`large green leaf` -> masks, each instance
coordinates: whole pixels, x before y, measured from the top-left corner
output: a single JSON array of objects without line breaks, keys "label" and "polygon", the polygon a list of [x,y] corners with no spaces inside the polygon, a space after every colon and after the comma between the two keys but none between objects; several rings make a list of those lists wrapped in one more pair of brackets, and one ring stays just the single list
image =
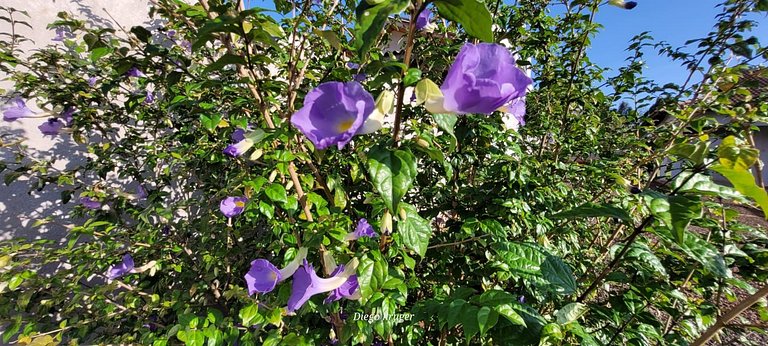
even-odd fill
[{"label": "large green leaf", "polygon": [[357,272],[358,283],[359,283],[361,294],[361,300],[364,304],[373,294],[373,293],[379,290],[385,282],[387,277],[387,266],[386,262],[376,256],[368,256],[361,259]]},{"label": "large green leaf", "polygon": [[[667,278],[668,276],[667,272],[661,261],[651,250],[645,243],[635,242],[631,244],[624,257],[626,260],[625,262],[631,264],[639,269],[649,273],[649,275],[655,275],[662,278]],[[616,245],[611,248],[611,254],[615,255],[624,245]]]},{"label": "large green leaf", "polygon": [[461,24],[466,32],[472,36],[486,42],[493,42],[492,21],[491,15],[486,6],[477,0],[436,0],[435,4],[441,17]]},{"label": "large green leaf", "polygon": [[687,232],[684,243],[680,245],[680,248],[689,256],[697,261],[709,272],[718,277],[729,278],[733,275],[727,266],[723,257],[718,251],[716,247],[701,238],[697,235],[691,232]]},{"label": "large green leaf", "polygon": [[739,201],[746,201],[746,197],[733,188],[717,184],[708,176],[700,173],[694,174],[690,172],[682,172],[673,182],[673,188],[678,190],[680,192],[692,192],[705,195],[722,197]]},{"label": "large green leaf", "polygon": [[356,15],[355,30],[354,28],[355,36],[354,45],[357,50],[360,57],[364,57],[372,45],[374,44],[382,30],[389,16],[395,14],[402,12],[409,4],[409,0],[385,0],[379,3],[371,5],[368,1],[360,1],[355,11]]},{"label": "large green leaf", "polygon": [[588,308],[585,304],[574,302],[566,305],[559,309],[555,315],[557,323],[561,325],[565,325],[575,321],[579,319],[588,309]]},{"label": "large green leaf", "polygon": [[577,207],[554,215],[553,218],[575,218],[598,217],[610,217],[618,219],[626,223],[631,224],[633,221],[632,217],[623,209],[609,205],[600,205],[589,203]]},{"label": "large green leaf", "polygon": [[685,231],[692,219],[696,219],[701,217],[703,212],[701,202],[698,198],[682,196],[668,196],[654,192],[647,192],[648,204],[652,214],[662,221],[662,223],[671,229],[675,241],[679,244],[683,242],[684,235]]},{"label": "large green leaf", "polygon": [[410,151],[400,150],[391,150],[380,147],[374,147],[368,154],[368,169],[375,188],[381,195],[392,214],[397,215],[399,211],[398,207],[401,200],[410,188],[417,174],[415,159],[414,155]]},{"label": "large green leaf", "polygon": [[407,204],[403,204],[402,208],[405,212],[406,219],[398,221],[398,232],[400,235],[404,244],[407,248],[411,249],[422,257],[425,255],[430,238],[432,234],[432,229],[429,221],[419,216],[418,211],[414,206]]},{"label": "large green leaf", "polygon": [[554,293],[563,294],[571,294],[575,292],[577,288],[576,284],[571,268],[559,258],[550,254],[535,244],[525,243],[506,242],[493,245],[500,258],[506,265],[507,269],[513,276],[523,278],[528,280],[535,284],[542,286]]},{"label": "large green leaf", "polygon": [[756,185],[754,176],[747,170],[737,170],[721,165],[715,165],[711,167],[711,169],[722,175],[731,182],[736,190],[754,200],[760,207],[763,211],[764,215],[768,215],[768,193],[763,189]]}]

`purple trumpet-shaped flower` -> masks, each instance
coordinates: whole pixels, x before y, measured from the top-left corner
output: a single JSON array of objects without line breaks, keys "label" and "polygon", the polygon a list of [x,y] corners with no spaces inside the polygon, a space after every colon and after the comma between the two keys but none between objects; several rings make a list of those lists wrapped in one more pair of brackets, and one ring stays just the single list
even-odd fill
[{"label": "purple trumpet-shaped flower", "polygon": [[226,217],[230,218],[240,214],[245,210],[245,206],[248,201],[247,197],[227,197],[220,202],[220,210]]},{"label": "purple trumpet-shaped flower", "polygon": [[288,301],[287,308],[287,312],[293,312],[299,308],[314,295],[332,291],[340,287],[346,283],[350,277],[354,275],[357,268],[358,263],[357,259],[352,259],[341,272],[330,278],[322,278],[318,277],[312,265],[305,260],[295,273],[292,285],[292,291]]},{"label": "purple trumpet-shaped flower", "polygon": [[416,22],[416,29],[418,30],[422,30],[430,24],[430,21],[432,13],[430,9],[429,8],[425,8],[418,16]]},{"label": "purple trumpet-shaped flower", "polygon": [[149,90],[147,90],[145,96],[146,94],[145,99],[143,102],[146,106],[147,105],[154,103],[155,99],[155,96],[153,92]]},{"label": "purple trumpet-shaped flower", "polygon": [[615,0],[611,0],[608,2],[612,5],[625,9],[630,10],[636,7],[637,6],[637,2],[633,1]]},{"label": "purple trumpet-shaped flower", "polygon": [[64,40],[65,32],[65,28],[63,27],[57,27],[55,30],[56,36],[51,41],[60,42]]},{"label": "purple trumpet-shaped flower", "polygon": [[142,71],[135,67],[131,67],[126,73],[126,76],[131,77],[146,77],[146,76]]},{"label": "purple trumpet-shaped flower", "polygon": [[357,239],[361,237],[377,237],[378,235],[374,230],[372,226],[369,224],[367,220],[363,218],[364,219],[360,219],[356,227],[355,231],[350,233],[345,236],[344,240],[348,241]]},{"label": "purple trumpet-shaped flower", "polygon": [[34,116],[36,113],[26,106],[25,101],[19,97],[16,97],[3,107],[3,119],[6,121],[13,121],[22,118]]},{"label": "purple trumpet-shaped flower", "polygon": [[130,254],[124,255],[121,263],[112,266],[108,269],[107,273],[107,277],[113,280],[118,278],[133,271],[134,267],[134,260]]},{"label": "purple trumpet-shaped flower", "polygon": [[256,293],[267,293],[272,291],[278,283],[291,277],[299,267],[299,264],[306,258],[307,252],[307,248],[302,247],[298,251],[293,260],[283,269],[279,270],[271,263],[264,259],[258,259],[251,262],[251,266],[249,270],[245,275],[246,284],[250,296]]},{"label": "purple trumpet-shaped flower", "polygon": [[497,44],[480,43],[476,45],[467,43],[462,48],[450,69],[444,82],[440,89],[443,95],[441,102],[427,101],[427,110],[433,113],[446,113],[463,114],[470,113],[489,114],[513,100],[524,95],[528,86],[532,84],[532,80],[521,70],[515,65],[515,61],[511,53],[504,46]]},{"label": "purple trumpet-shaped flower", "polygon": [[134,195],[136,199],[146,199],[148,196],[148,194],[146,190],[142,184],[139,184],[136,189],[136,193]]},{"label": "purple trumpet-shaped flower", "polygon": [[251,140],[246,138],[236,143],[228,145],[223,151],[223,153],[229,156],[233,157],[237,157],[242,155],[250,149],[255,143]]},{"label": "purple trumpet-shaped flower", "polygon": [[324,149],[335,144],[340,150],[351,140],[372,112],[374,108],[374,99],[357,81],[343,82],[329,82],[321,84],[306,95],[303,107],[291,117],[291,123],[310,139],[317,149]]},{"label": "purple trumpet-shaped flower", "polygon": [[81,205],[82,205],[86,208],[95,210],[103,208],[102,207],[102,203],[90,197],[81,197],[79,201]]},{"label": "purple trumpet-shaped flower", "polygon": [[[359,284],[356,275],[352,275],[347,279],[345,283],[340,286],[329,293],[329,294],[324,301],[325,305],[343,298],[350,299],[360,299],[359,288]],[[331,274],[332,277],[340,274],[344,269],[344,265],[339,265]]]},{"label": "purple trumpet-shaped flower", "polygon": [[74,107],[70,106],[67,106],[59,115],[59,119],[63,120],[67,125],[67,126],[71,126],[74,118],[74,113],[78,110]]},{"label": "purple trumpet-shaped flower", "polygon": [[96,84],[98,80],[98,78],[96,77],[89,77],[87,80],[87,82],[90,87],[94,87]]},{"label": "purple trumpet-shaped flower", "polygon": [[37,127],[43,135],[49,135],[53,136],[58,135],[60,130],[66,125],[57,118],[50,118],[45,122]]}]

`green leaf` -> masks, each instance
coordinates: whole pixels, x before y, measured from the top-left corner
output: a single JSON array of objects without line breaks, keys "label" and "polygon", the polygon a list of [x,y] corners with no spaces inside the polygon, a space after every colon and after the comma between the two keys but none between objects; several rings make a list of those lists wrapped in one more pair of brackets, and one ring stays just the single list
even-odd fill
[{"label": "green leaf", "polygon": [[340,50],[342,49],[342,44],[339,38],[335,32],[331,30],[324,30],[324,31],[316,29],[314,33],[327,41],[333,49]]},{"label": "green leaf", "polygon": [[361,258],[357,272],[359,287],[360,285],[361,299],[363,304],[374,294],[372,293],[379,291],[386,281],[387,275],[387,264],[379,258],[373,259],[370,256]]},{"label": "green leaf", "polygon": [[698,173],[694,175],[690,172],[681,172],[676,180],[674,180],[672,187],[680,192],[691,192],[711,196],[716,196],[739,201],[747,201],[743,194],[732,188],[715,183],[710,176]]},{"label": "green leaf", "polygon": [[273,183],[265,189],[265,193],[272,201],[282,203],[287,203],[287,193],[285,189],[281,184]]},{"label": "green leaf", "polygon": [[112,52],[112,48],[108,47],[100,47],[92,50],[90,54],[90,58],[92,62],[96,62],[97,61],[104,56]]},{"label": "green leaf", "polygon": [[152,35],[150,31],[143,27],[139,26],[135,26],[130,29],[130,32],[134,34],[140,41],[145,42],[149,42],[149,37],[150,39]]},{"label": "green leaf", "polygon": [[464,332],[465,339],[468,343],[472,338],[475,335],[480,331],[479,320],[479,308],[471,304],[464,304],[464,305],[459,318]]},{"label": "green leaf", "polygon": [[673,146],[668,150],[670,154],[686,158],[692,162],[697,165],[701,165],[706,157],[709,151],[709,142],[701,141],[695,144],[687,143],[680,143]]},{"label": "green leaf", "polygon": [[683,252],[700,263],[710,273],[717,277],[728,278],[732,277],[732,273],[726,264],[723,257],[713,245],[702,239],[697,235],[691,232],[687,232],[684,243],[679,245]]},{"label": "green leaf", "polygon": [[398,231],[402,238],[404,244],[407,248],[411,249],[422,257],[425,255],[432,232],[432,228],[429,221],[419,216],[418,211],[415,207],[404,203],[401,207],[405,212],[406,220],[401,220],[398,224]]},{"label": "green leaf", "polygon": [[477,0],[436,0],[435,4],[441,17],[461,24],[468,34],[485,42],[493,42],[492,21],[491,15],[485,5]]},{"label": "green leaf", "polygon": [[576,302],[574,302],[566,305],[557,311],[555,315],[557,323],[561,325],[565,325],[575,321],[579,319],[589,308],[584,304]]},{"label": "green leaf", "polygon": [[499,314],[507,319],[511,323],[517,325],[524,326],[525,328],[526,324],[524,318],[516,311],[514,307],[514,303],[510,303],[499,305],[494,308]]},{"label": "green leaf", "polygon": [[450,135],[451,139],[450,148],[448,152],[452,152],[456,149],[457,141],[454,130],[458,117],[453,114],[432,114],[433,119],[439,128]]},{"label": "green leaf", "polygon": [[422,75],[422,71],[420,69],[416,68],[409,68],[403,78],[403,83],[404,81],[405,86],[411,86],[415,84],[420,80]]},{"label": "green leaf", "polygon": [[479,309],[477,313],[477,322],[479,329],[481,335],[483,335],[497,323],[498,319],[498,313],[494,310],[489,307],[485,306]]},{"label": "green leaf", "polygon": [[260,324],[264,322],[264,317],[259,314],[258,309],[258,304],[250,304],[240,310],[239,315],[241,322],[243,326],[251,326],[256,324]]},{"label": "green leaf", "polygon": [[549,283],[557,288],[556,291],[562,294],[571,294],[577,291],[577,287],[571,268],[559,258],[551,255],[549,255],[541,265],[542,275]]},{"label": "green leaf", "polygon": [[741,171],[748,170],[756,161],[759,157],[759,151],[747,145],[739,144],[734,136],[727,136],[720,144],[718,150],[719,164],[723,167],[737,171]]},{"label": "green leaf", "polygon": [[464,299],[457,299],[452,301],[448,306],[447,317],[445,326],[450,329],[457,325],[459,321],[460,316],[462,315],[462,311],[467,303]]},{"label": "green leaf", "polygon": [[647,192],[646,195],[649,200],[648,204],[652,214],[658,218],[664,224],[671,229],[675,241],[679,244],[683,242],[684,233],[692,219],[697,219],[701,217],[703,213],[701,201],[697,198],[682,196],[668,196],[654,192]]},{"label": "green leaf", "polygon": [[721,165],[715,165],[710,168],[719,173],[729,180],[736,190],[755,201],[763,211],[764,215],[768,215],[768,193],[763,189],[756,185],[754,176],[748,170],[737,170]]},{"label": "green leaf", "polygon": [[368,169],[375,188],[381,195],[392,214],[397,215],[399,211],[398,207],[401,200],[411,187],[417,173],[415,156],[409,151],[401,150],[394,151],[384,148],[374,146],[368,154]]},{"label": "green leaf", "polygon": [[370,4],[366,1],[360,1],[355,11],[356,17],[354,32],[355,34],[354,45],[360,57],[364,58],[370,47],[374,44],[382,30],[389,16],[395,14],[402,12],[409,4],[409,0],[385,0],[377,4]]},{"label": "green leaf", "polygon": [[609,205],[598,205],[590,203],[585,204],[567,211],[562,212],[552,216],[552,218],[575,218],[598,217],[609,217],[618,219],[630,225],[633,221],[632,217],[623,209]]},{"label": "green leaf", "polygon": [[218,126],[221,121],[222,117],[220,114],[215,114],[209,117],[210,116],[202,115],[201,113],[200,118],[201,125],[209,131],[213,133]]},{"label": "green leaf", "polygon": [[[646,244],[638,242],[632,242],[624,257],[628,261],[624,261],[630,264],[641,270],[648,272],[653,275],[656,275],[662,278],[667,278],[668,276],[666,270],[661,261],[651,250]],[[615,255],[624,245],[616,245],[611,248],[611,254]]]}]

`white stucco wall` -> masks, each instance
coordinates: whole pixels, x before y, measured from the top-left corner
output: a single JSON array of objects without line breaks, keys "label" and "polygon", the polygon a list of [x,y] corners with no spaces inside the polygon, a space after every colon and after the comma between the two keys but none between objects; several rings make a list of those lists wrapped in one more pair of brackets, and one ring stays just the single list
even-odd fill
[{"label": "white stucco wall", "polygon": [[[20,25],[16,27],[16,32],[32,40],[21,45],[21,49],[28,53],[37,47],[42,47],[58,43],[50,41],[55,35],[53,30],[46,29],[46,25],[56,20],[57,13],[64,11],[79,19],[86,20],[90,25],[120,29],[113,19],[126,29],[136,25],[150,26],[157,23],[148,17],[149,0],[1,0],[0,6],[9,7],[28,12],[30,18],[18,17],[31,25],[32,29]],[[6,187],[0,180],[0,239],[8,239],[14,237],[61,239],[66,233],[66,227],[58,224],[48,224],[42,227],[32,227],[35,221],[50,216],[64,216],[73,202],[63,207],[59,204],[60,192],[54,185],[49,185],[42,191],[28,194],[29,186],[28,182],[19,180]],[[0,121],[0,135],[23,139],[31,157],[39,159],[57,158],[55,167],[60,169],[73,164],[82,157],[82,150],[70,139],[64,135],[53,138],[43,137],[38,128],[47,119],[38,118],[34,119],[22,119],[12,122]],[[0,93],[5,96],[12,94],[12,83],[6,80],[6,76],[0,72]],[[7,148],[0,148],[0,158],[5,159],[12,158],[12,151]],[[0,20],[0,32],[10,32],[10,25]],[[28,102],[29,107],[36,109],[33,102]],[[4,176],[9,171],[5,170],[0,176]],[[8,137],[4,137],[3,141],[8,142]]]}]

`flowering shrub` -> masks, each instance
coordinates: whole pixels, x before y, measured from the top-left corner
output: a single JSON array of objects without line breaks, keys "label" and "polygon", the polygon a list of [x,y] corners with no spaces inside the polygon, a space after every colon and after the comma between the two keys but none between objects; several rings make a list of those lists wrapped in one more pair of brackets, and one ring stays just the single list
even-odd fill
[{"label": "flowering shrub", "polygon": [[[2,111],[4,121],[44,121],[39,130],[86,154],[86,162],[55,170],[53,160],[33,157],[19,140],[3,137],[1,144],[15,159],[1,164],[6,184],[30,183],[31,188],[60,190],[62,204],[72,205],[70,218],[47,217],[37,224],[66,224],[68,232],[66,243],[17,239],[0,243],[0,310],[4,326],[3,341],[24,344],[186,344],[190,345],[365,344],[630,345],[704,343],[768,293],[761,285],[768,273],[768,244],[763,229],[743,224],[735,210],[751,203],[768,210],[768,194],[756,184],[750,169],[760,170],[752,125],[766,121],[765,95],[752,95],[741,77],[767,52],[755,37],[746,37],[754,24],[743,15],[768,10],[765,0],[725,0],[715,30],[697,43],[695,52],[673,48],[641,33],[630,43],[628,65],[613,73],[593,64],[586,54],[597,11],[630,11],[637,2],[565,1],[565,13],[551,14],[549,1],[485,2],[474,0],[403,1],[275,1],[276,12],[242,6],[244,2],[156,0],[150,11],[165,24],[156,28],[133,27],[123,32],[91,26],[65,12],[51,25],[53,45],[31,52],[18,51],[20,36],[10,32],[0,44],[0,67],[16,84]],[[658,86],[642,77],[644,46],[684,63],[691,76],[686,84]],[[23,24],[23,13],[2,7],[11,26]],[[768,319],[764,305],[752,307],[761,321]],[[715,172],[733,186],[714,183]]]}]

